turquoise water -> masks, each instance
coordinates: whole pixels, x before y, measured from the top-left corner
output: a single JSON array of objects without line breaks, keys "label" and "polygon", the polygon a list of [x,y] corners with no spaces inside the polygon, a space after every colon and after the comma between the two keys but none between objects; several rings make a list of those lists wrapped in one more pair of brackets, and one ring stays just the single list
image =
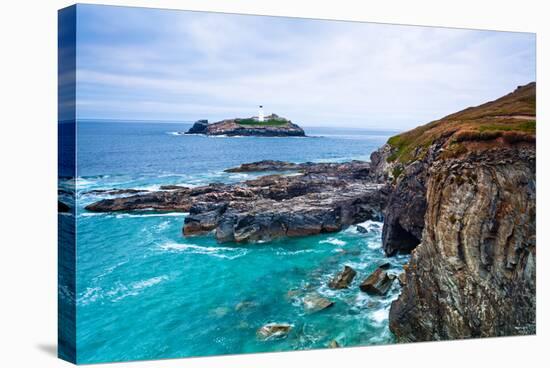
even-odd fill
[{"label": "turquoise water", "polygon": [[[406,257],[386,258],[381,248],[381,223],[371,222],[363,224],[371,230],[368,234],[359,234],[354,226],[338,233],[274,241],[270,243],[245,245],[219,244],[209,236],[185,238],[181,235],[185,213],[134,213],[98,214],[85,212],[84,206],[103,197],[86,194],[90,189],[125,188],[156,188],[163,184],[199,185],[214,182],[233,182],[247,179],[255,174],[226,174],[223,169],[262,159],[278,159],[290,161],[346,161],[354,158],[365,159],[394,132],[324,129],[306,129],[313,138],[216,138],[176,135],[189,124],[104,123],[85,122],[78,125],[77,290],[77,340],[78,362],[83,363],[323,348],[335,339],[342,347],[393,342],[387,321],[389,306],[400,290],[397,281],[386,297],[372,297],[358,290],[358,284],[381,263],[391,261],[391,272],[400,273]],[[262,341],[256,338],[256,329],[269,322],[289,323],[294,326],[286,339]],[[350,290],[328,290],[327,281],[345,265],[350,265],[359,272]],[[312,291],[335,301],[334,307],[315,313],[306,313],[302,301],[304,296]]]}]

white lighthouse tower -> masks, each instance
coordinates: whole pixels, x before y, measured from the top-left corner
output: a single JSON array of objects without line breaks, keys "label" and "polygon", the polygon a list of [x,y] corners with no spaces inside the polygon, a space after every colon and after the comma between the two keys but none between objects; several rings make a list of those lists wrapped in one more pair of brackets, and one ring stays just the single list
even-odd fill
[{"label": "white lighthouse tower", "polygon": [[264,116],[263,105],[261,105],[259,106],[258,121],[260,122],[264,122]]}]

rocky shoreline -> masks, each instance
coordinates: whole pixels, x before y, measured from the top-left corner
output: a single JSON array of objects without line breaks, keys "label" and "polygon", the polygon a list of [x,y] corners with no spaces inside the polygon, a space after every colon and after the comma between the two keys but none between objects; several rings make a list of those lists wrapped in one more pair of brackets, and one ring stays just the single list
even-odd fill
[{"label": "rocky shoreline", "polygon": [[291,172],[265,176],[235,184],[213,184],[193,188],[175,187],[171,190],[163,190],[101,200],[86,207],[88,211],[103,212],[147,210],[188,212],[182,230],[185,237],[213,233],[218,242],[232,242],[267,241],[282,237],[303,236],[340,231],[347,226],[369,220],[381,220],[388,192],[386,184],[370,180],[370,163],[358,161],[344,163],[307,163],[299,164],[277,161],[262,161],[228,169],[229,172],[274,172],[278,171]]},{"label": "rocky shoreline", "polygon": [[[228,172],[266,172],[265,176],[235,184],[213,184],[192,188],[168,185],[163,190],[101,200],[86,207],[87,211],[102,212],[125,211],[188,211],[182,230],[184,236],[212,235],[220,242],[264,242],[283,237],[305,236],[338,231],[367,220],[383,220],[382,243],[386,254],[411,253],[411,259],[403,275],[391,275],[380,267],[359,285],[361,290],[372,295],[384,295],[397,277],[403,288],[401,295],[392,304],[389,318],[390,328],[398,341],[422,341],[535,333],[536,310],[536,228],[536,163],[534,130],[535,110],[535,86],[533,82],[495,101],[457,113],[391,138],[386,145],[372,153],[370,162],[354,161],[343,163],[295,163],[276,161],[259,161],[227,169]],[[257,331],[260,338],[283,337],[293,328],[290,324],[270,324]],[[357,273],[349,266],[330,281],[329,288],[342,289],[349,287]],[[331,307],[331,301],[311,295],[308,302],[313,310]],[[210,129],[210,125],[200,123],[194,130]]]}]

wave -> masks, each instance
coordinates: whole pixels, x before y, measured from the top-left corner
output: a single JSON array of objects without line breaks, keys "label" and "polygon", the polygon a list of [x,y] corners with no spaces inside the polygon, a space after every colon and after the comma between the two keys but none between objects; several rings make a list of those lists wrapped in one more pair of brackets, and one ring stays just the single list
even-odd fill
[{"label": "wave", "polygon": [[170,131],[172,132],[168,132],[165,134],[177,136],[184,135],[184,133],[176,131]]},{"label": "wave", "polygon": [[181,252],[196,254],[208,255],[220,258],[230,259],[234,259],[246,255],[250,250],[242,248],[218,247],[214,247],[202,246],[194,244],[187,244],[172,242],[168,242],[159,246],[160,249],[164,251]]},{"label": "wave", "polygon": [[335,238],[332,237],[325,240],[320,241],[319,243],[324,244],[330,244],[338,246],[343,246],[347,244],[347,242],[336,238]]},{"label": "wave", "polygon": [[107,299],[113,302],[117,302],[129,296],[137,296],[144,290],[169,279],[167,275],[161,275],[163,276],[158,276],[147,279],[136,281],[126,285],[119,283],[113,288],[106,291],[100,287],[88,287],[79,297],[77,302],[81,305],[86,305],[100,300]]}]

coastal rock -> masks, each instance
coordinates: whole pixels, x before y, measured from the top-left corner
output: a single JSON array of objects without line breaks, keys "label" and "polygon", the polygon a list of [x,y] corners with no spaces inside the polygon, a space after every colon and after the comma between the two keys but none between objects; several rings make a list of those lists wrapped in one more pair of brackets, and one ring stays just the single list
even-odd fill
[{"label": "coastal rock", "polygon": [[383,184],[368,182],[369,163],[358,161],[344,163],[313,163],[297,164],[266,162],[253,163],[243,167],[272,171],[274,166],[281,167],[297,166],[299,171],[294,175],[268,175],[236,184],[213,184],[206,186],[165,191],[160,191],[125,197],[106,199],[90,204],[85,209],[89,211],[100,212],[148,210],[190,212],[185,219],[183,232],[185,236],[198,235],[213,232],[218,242],[248,242],[269,241],[276,238],[304,236],[338,231],[350,225],[369,220],[379,220],[386,202],[388,188]]},{"label": "coastal rock", "polygon": [[339,343],[335,340],[333,340],[328,344],[328,348],[338,348],[340,347]]},{"label": "coastal rock", "polygon": [[240,167],[226,169],[225,172],[250,172],[273,171],[298,170],[305,165],[303,164],[298,164],[290,162],[281,161],[273,160],[265,160],[251,163],[246,163],[239,166]]},{"label": "coastal rock", "polygon": [[278,116],[275,114],[265,116],[265,122],[259,122],[255,117],[243,119],[237,118],[224,120],[214,123],[209,124],[207,120],[199,120],[184,134],[194,134],[234,136],[263,136],[267,137],[306,136],[303,129],[289,120]]},{"label": "coastal rock", "polygon": [[343,271],[338,274],[329,282],[328,286],[333,289],[341,289],[348,288],[351,283],[355,277],[357,273],[354,269],[346,265]]},{"label": "coastal rock", "polygon": [[193,125],[187,132],[186,134],[207,134],[208,128],[208,120],[197,120]]},{"label": "coastal rock", "polygon": [[536,316],[535,238],[535,150],[532,146],[512,149],[497,148],[455,159],[438,162],[432,167],[428,185],[426,223],[422,242],[415,250],[406,271],[404,287],[399,299],[392,304],[390,312],[390,327],[399,341],[420,341],[476,337],[513,335],[534,333]]},{"label": "coastal rock", "polygon": [[381,268],[378,268],[361,283],[359,287],[362,291],[372,295],[384,295],[388,292],[392,285],[395,278],[395,276],[389,274]]},{"label": "coastal rock", "polygon": [[303,300],[304,307],[307,312],[311,313],[320,311],[333,306],[334,302],[316,293],[310,293],[305,296]]},{"label": "coastal rock", "polygon": [[291,324],[281,323],[271,323],[263,326],[257,331],[257,335],[259,339],[264,340],[279,339],[287,337],[293,326]]},{"label": "coastal rock", "polygon": [[159,189],[162,190],[189,190],[190,188],[185,186],[177,185],[161,185]]},{"label": "coastal rock", "polygon": [[[392,304],[389,316],[391,330],[399,341],[427,341],[492,336],[535,334],[536,312],[536,158],[535,136],[536,110],[536,84],[530,83],[497,100],[464,110],[397,136],[388,140],[394,151],[390,159],[404,166],[394,186],[386,212],[389,230],[384,240],[387,254],[400,250],[399,240],[404,238],[407,250],[412,245],[411,236],[422,241],[415,249],[400,281],[403,285],[402,294]],[[424,216],[409,204],[423,205],[416,193],[424,193],[425,187],[425,207]],[[410,221],[413,215],[424,220],[422,237],[417,237],[421,225]],[[407,232],[399,237],[397,223]]]}]

